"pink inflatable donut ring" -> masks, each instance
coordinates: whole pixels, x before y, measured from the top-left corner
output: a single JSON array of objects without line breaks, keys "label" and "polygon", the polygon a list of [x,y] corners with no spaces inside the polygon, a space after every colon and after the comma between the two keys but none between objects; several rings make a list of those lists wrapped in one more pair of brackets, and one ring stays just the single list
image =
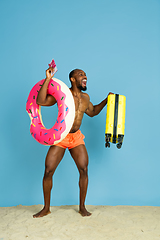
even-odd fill
[{"label": "pink inflatable donut ring", "polygon": [[58,116],[56,121],[53,127],[50,129],[45,128],[45,127],[42,121],[41,110],[41,106],[36,103],[36,99],[39,91],[44,81],[44,79],[38,82],[31,90],[28,97],[26,105],[26,110],[30,117],[31,121],[30,128],[30,132],[34,139],[40,143],[44,145],[53,145],[58,143],[64,139],[69,132],[73,124],[75,116],[75,106],[73,97],[71,92],[65,83],[64,83],[58,79],[54,78],[49,82],[49,83],[47,91],[48,94],[52,95],[56,99],[58,107]]}]

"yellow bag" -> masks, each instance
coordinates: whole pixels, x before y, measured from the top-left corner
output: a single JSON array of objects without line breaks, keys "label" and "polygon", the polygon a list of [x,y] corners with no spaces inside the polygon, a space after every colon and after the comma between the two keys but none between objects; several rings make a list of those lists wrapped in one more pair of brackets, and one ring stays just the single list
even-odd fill
[{"label": "yellow bag", "polygon": [[124,136],[125,124],[125,115],[126,101],[126,97],[122,95],[116,94],[112,94],[108,96],[107,110],[106,119],[105,139],[105,145],[106,147],[110,147],[110,142],[116,144],[117,142],[117,148],[119,149],[121,148]]}]

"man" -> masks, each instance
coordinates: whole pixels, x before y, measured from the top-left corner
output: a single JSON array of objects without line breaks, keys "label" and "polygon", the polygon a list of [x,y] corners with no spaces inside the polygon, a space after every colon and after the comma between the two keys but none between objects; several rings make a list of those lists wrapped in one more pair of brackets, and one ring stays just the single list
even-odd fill
[{"label": "man", "polygon": [[[80,176],[79,180],[80,196],[79,213],[83,216],[89,216],[92,214],[86,210],[85,205],[85,200],[87,191],[88,181],[88,156],[84,141],[83,142],[84,136],[79,129],[81,125],[82,119],[85,112],[90,118],[100,113],[101,111],[107,103],[107,98],[103,100],[100,104],[94,106],[90,101],[89,95],[81,91],[86,91],[87,77],[85,72],[79,69],[76,69],[70,72],[69,77],[71,82],[71,86],[70,90],[73,96],[75,104],[75,119],[69,134],[59,143],[50,147],[46,157],[45,166],[45,171],[43,181],[44,204],[44,208],[39,212],[32,216],[35,218],[42,217],[50,213],[50,195],[52,187],[52,177],[58,165],[62,159],[64,155],[66,147],[68,148],[72,157],[74,160],[79,171]],[[46,78],[39,92],[36,100],[38,105],[45,106],[50,106],[55,105],[56,101],[54,97],[50,95],[47,95],[47,88],[50,81],[53,76],[54,69],[50,66],[46,71]]]}]

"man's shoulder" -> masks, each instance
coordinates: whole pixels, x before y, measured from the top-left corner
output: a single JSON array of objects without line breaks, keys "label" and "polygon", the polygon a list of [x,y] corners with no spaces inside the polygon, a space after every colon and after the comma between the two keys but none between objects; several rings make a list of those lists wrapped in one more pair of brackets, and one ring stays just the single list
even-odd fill
[{"label": "man's shoulder", "polygon": [[82,96],[88,99],[90,99],[89,95],[86,93],[82,92]]}]

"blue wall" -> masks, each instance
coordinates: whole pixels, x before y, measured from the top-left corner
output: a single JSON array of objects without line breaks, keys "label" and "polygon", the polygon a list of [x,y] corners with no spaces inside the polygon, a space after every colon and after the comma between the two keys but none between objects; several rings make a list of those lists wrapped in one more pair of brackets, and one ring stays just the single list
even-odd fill
[{"label": "blue wall", "polygon": [[[103,205],[143,205],[160,206],[160,173],[159,141],[160,131],[159,125],[160,113],[160,19],[160,1],[156,0],[120,0],[101,0],[97,1],[83,0],[78,2],[73,0],[63,1],[47,0],[49,1],[35,0],[21,1],[1,0],[0,5],[1,42],[0,47],[1,87],[0,101],[1,109],[0,127],[1,125],[0,152],[0,206],[43,204],[42,179],[44,171],[44,161],[48,148],[37,143],[31,136],[29,130],[30,120],[25,110],[26,99],[33,85],[45,77],[45,70],[53,57],[57,63],[58,71],[55,76],[64,81],[69,87],[68,73],[75,68],[81,68],[88,74],[88,92],[94,105],[106,97],[109,91],[125,95],[127,99],[126,120],[126,131],[123,148],[119,151],[113,144],[109,150],[104,147],[104,139],[106,108],[95,118],[84,117],[81,129],[86,136],[85,140],[89,155],[89,185],[86,204]],[[78,172],[75,165],[67,151],[55,174],[51,205],[63,205],[78,204]],[[42,108],[42,115],[45,125],[51,127],[54,122],[55,108]]]}]

